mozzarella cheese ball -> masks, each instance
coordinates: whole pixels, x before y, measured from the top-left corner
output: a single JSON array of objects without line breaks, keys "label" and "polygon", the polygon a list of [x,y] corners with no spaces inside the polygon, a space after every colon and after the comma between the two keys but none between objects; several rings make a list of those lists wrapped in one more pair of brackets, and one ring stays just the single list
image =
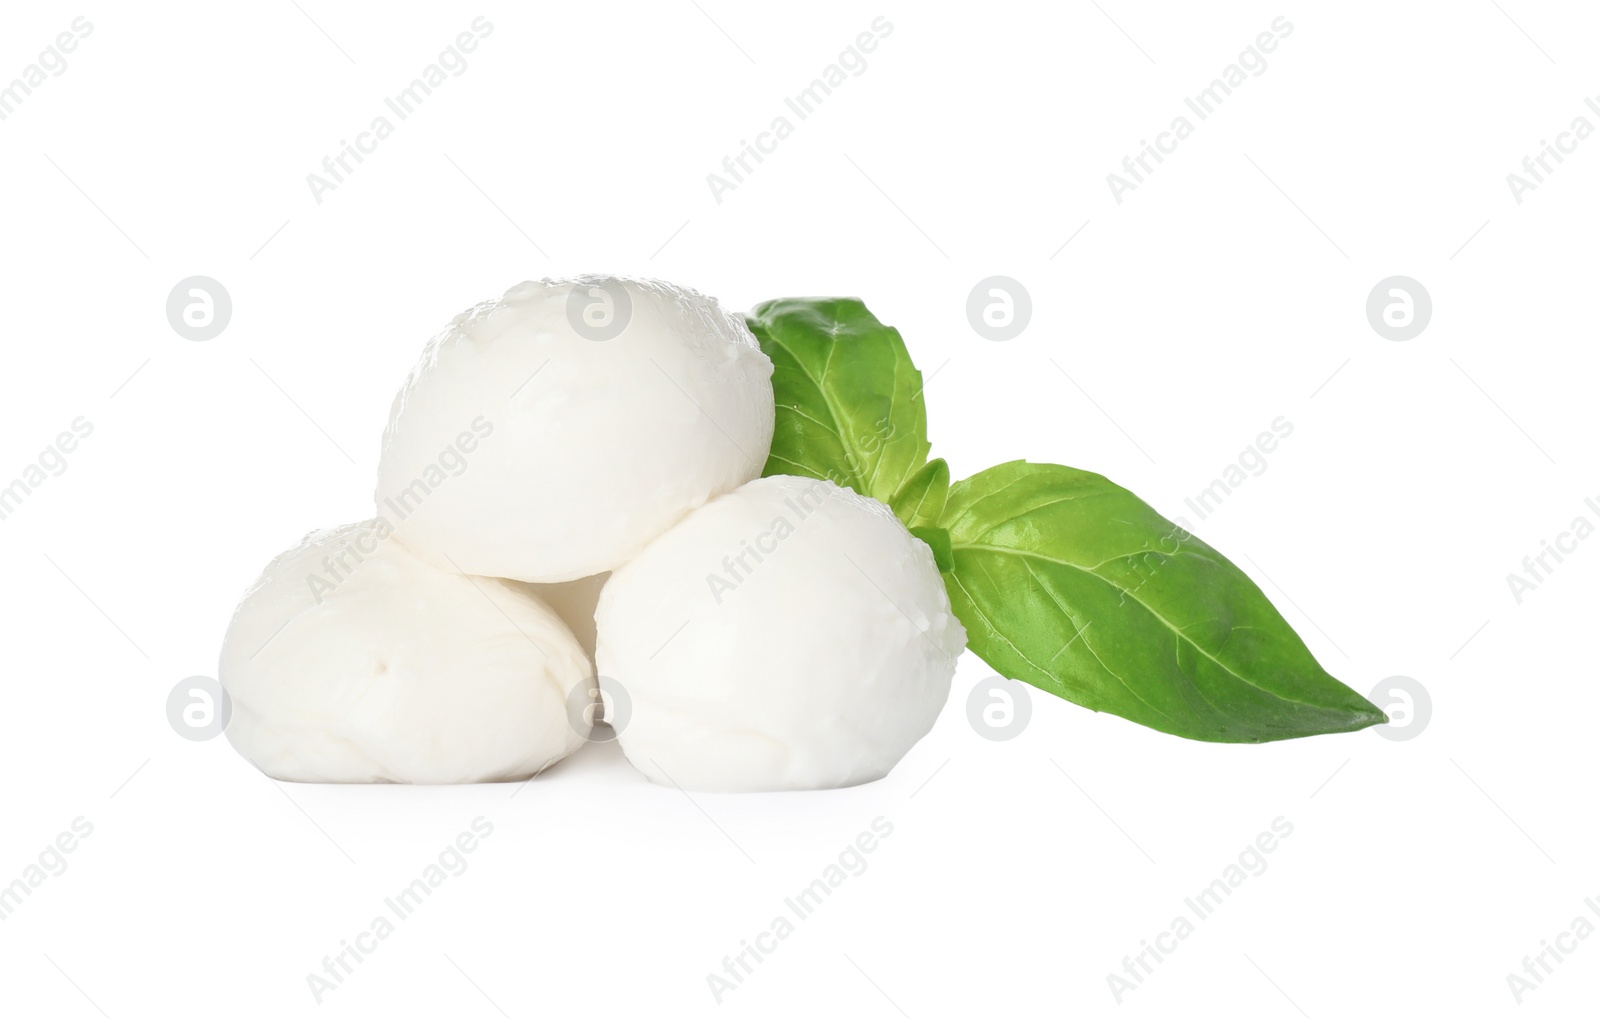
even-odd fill
[{"label": "mozzarella cheese ball", "polygon": [[626,690],[632,711],[617,737],[628,759],[652,781],[708,792],[840,788],[882,778],[929,729],[945,704],[965,633],[952,610],[930,548],[910,534],[885,505],[827,482],[785,476],[758,479],[697,509],[612,576],[601,592],[596,616],[598,670]]},{"label": "mozzarella cheese ball", "polygon": [[571,690],[594,687],[589,660],[568,628],[532,594],[498,580],[465,576],[428,565],[396,543],[387,524],[379,519],[311,533],[300,545],[272,560],[235,612],[223,646],[219,676],[233,703],[227,736],[241,754],[274,779],[314,782],[468,783],[526,778],[574,751],[588,736],[587,723],[566,710]]},{"label": "mozzarella cheese ball", "polygon": [[543,584],[577,579],[617,568],[692,509],[759,475],[768,455],[774,424],[772,365],[739,315],[726,313],[712,298],[655,281],[590,276],[525,283],[459,316],[431,342],[395,400],[384,436],[377,491],[377,512],[396,526],[401,541],[437,567]]}]

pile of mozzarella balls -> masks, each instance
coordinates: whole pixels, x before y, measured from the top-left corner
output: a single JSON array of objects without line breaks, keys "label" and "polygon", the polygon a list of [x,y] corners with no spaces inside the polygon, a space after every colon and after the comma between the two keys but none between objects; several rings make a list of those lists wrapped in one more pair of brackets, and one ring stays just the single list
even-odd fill
[{"label": "pile of mozzarella balls", "polygon": [[698,293],[655,281],[595,276],[524,283],[462,314],[429,343],[393,403],[383,441],[373,518],[313,533],[270,563],[236,609],[223,646],[219,676],[232,701],[228,737],[242,755],[275,779],[311,782],[469,783],[528,779],[593,740],[616,738],[631,764],[651,780],[688,790],[743,791],[841,787],[882,778],[931,727],[947,699],[956,658],[966,642],[931,553],[883,504],[826,481],[763,473],[774,431],[773,365],[739,315]]}]

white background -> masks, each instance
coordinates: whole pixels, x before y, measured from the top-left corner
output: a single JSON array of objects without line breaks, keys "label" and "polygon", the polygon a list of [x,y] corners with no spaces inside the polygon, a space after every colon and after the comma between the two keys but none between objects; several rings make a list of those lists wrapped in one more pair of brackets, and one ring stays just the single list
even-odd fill
[{"label": "white background", "polygon": [[[0,127],[5,353],[0,379],[0,483],[9,483],[78,415],[95,433],[0,528],[5,607],[0,883],[11,881],[79,815],[94,832],[0,928],[0,1013],[47,1015],[852,1015],[1572,1015],[1599,992],[1600,938],[1588,939],[1519,1007],[1505,979],[1600,897],[1594,797],[1596,541],[1586,542],[1518,605],[1505,578],[1600,499],[1594,451],[1594,233],[1600,140],[1587,140],[1519,204],[1505,179],[1600,95],[1596,12],[1576,3],[1135,5],[1121,0],[972,6],[730,3],[363,5],[271,0],[251,5],[9,5],[0,37],[0,80],[18,73],[81,13],[94,32]],[[1101,471],[1192,526],[1254,576],[1333,673],[1364,693],[1400,674],[1431,692],[1433,719],[1417,738],[1390,742],[1371,731],[1255,747],[1188,743],[1036,693],[1031,726],[1010,743],[981,740],[966,721],[965,694],[991,671],[967,654],[938,727],[881,783],[823,794],[687,797],[647,783],[614,751],[590,748],[523,788],[290,787],[266,780],[222,740],[191,744],[168,728],[164,698],[180,678],[211,673],[232,605],[267,560],[311,529],[366,517],[388,401],[424,342],[455,313],[523,279],[587,271],[662,276],[744,307],[777,295],[855,294],[902,333],[926,376],[931,439],[959,476],[1021,456]],[[495,827],[471,860],[319,1007],[305,981],[480,814]],[[454,76],[319,205],[305,180],[481,13],[495,28]],[[705,179],[882,14],[893,34],[745,183],[716,203]],[[720,1006],[705,982],[879,815],[894,835]],[[1105,180],[1280,15],[1294,31],[1142,186],[1115,202]],[[1279,816],[1293,836],[1120,1005],[1106,981]],[[1022,281],[1035,308],[1024,334],[1001,344],[977,337],[963,311],[972,284],[997,273]],[[1417,278],[1433,296],[1433,321],[1411,342],[1386,341],[1365,320],[1367,291],[1395,273]],[[172,284],[200,273],[232,293],[233,321],[210,343],[180,339],[163,313]],[[1281,414],[1295,432],[1203,523],[1184,507]]]}]

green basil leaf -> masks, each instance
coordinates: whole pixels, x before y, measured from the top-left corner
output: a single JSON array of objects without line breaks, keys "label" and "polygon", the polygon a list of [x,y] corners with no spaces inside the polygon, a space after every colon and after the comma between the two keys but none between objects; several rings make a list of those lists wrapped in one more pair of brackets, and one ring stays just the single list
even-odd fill
[{"label": "green basil leaf", "polygon": [[921,378],[896,330],[879,322],[858,299],[850,298],[778,299],[759,305],[746,316],[747,323],[774,364],[775,432],[765,475],[785,474],[826,479],[888,504],[905,482],[925,464],[929,450]]},{"label": "green basil leaf", "polygon": [[952,485],[942,522],[952,537],[954,568],[946,577],[954,610],[968,630],[970,648],[998,671],[1085,706],[1185,738],[1222,742],[1257,742],[1360,729],[1388,721],[1383,712],[1326,672],[1255,583],[1220,553],[1160,515],[1133,494],[1098,475],[1062,466],[1015,461],[995,467]]},{"label": "green basil leaf", "polygon": [[929,545],[934,555],[936,565],[941,574],[947,574],[954,566],[952,542],[948,531],[940,527],[917,526],[909,528],[911,534]]},{"label": "green basil leaf", "polygon": [[937,524],[942,515],[950,484],[950,472],[947,464],[941,457],[930,461],[908,479],[888,503],[899,518],[911,529]]}]

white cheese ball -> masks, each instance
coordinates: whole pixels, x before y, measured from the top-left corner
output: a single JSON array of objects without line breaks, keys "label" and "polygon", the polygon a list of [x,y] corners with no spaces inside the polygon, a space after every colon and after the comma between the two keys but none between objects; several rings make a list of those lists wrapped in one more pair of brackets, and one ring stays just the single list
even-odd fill
[{"label": "white cheese ball", "polygon": [[751,482],[695,511],[611,576],[601,593],[596,616],[598,670],[625,689],[632,709],[616,737],[630,761],[653,781],[697,791],[746,791],[834,788],[880,779],[929,731],[944,705],[966,633],[953,613],[930,548],[908,532],[885,505],[827,482],[775,475]]},{"label": "white cheese ball", "polygon": [[580,701],[594,686],[589,660],[569,630],[549,608],[525,590],[494,579],[465,576],[424,563],[393,540],[388,526],[380,519],[315,532],[270,563],[237,609],[224,641],[219,676],[233,703],[227,736],[241,754],[274,779],[314,782],[464,783],[524,779],[572,752],[588,737],[587,722],[567,711],[569,693],[581,686]]},{"label": "white cheese ball", "polygon": [[397,527],[400,540],[433,564],[467,573],[542,583],[568,581],[611,570],[630,559],[687,512],[759,475],[768,455],[774,424],[772,365],[739,315],[726,312],[711,298],[660,282],[592,276],[523,283],[461,315],[430,343],[393,404],[384,438],[376,496],[378,513]]}]

